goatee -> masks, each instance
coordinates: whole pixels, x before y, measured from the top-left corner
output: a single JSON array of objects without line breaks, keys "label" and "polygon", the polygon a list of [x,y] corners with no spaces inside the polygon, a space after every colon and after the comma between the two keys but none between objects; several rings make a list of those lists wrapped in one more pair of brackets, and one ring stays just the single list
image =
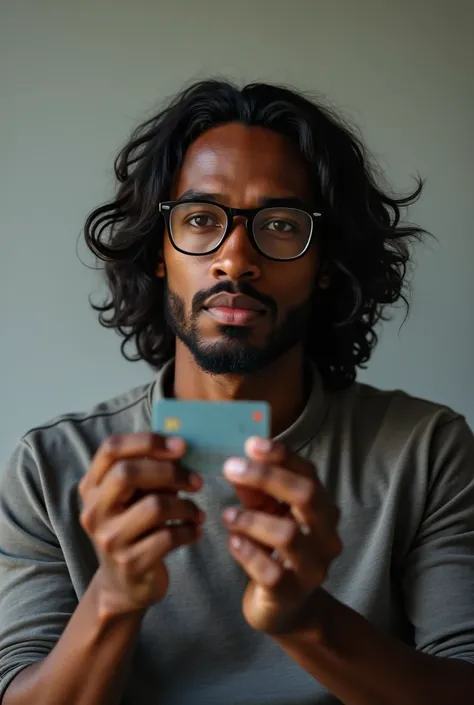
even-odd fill
[{"label": "goatee", "polygon": [[[193,298],[189,320],[186,320],[185,305],[181,297],[166,284],[164,301],[166,321],[173,333],[189,349],[197,364],[204,371],[213,375],[235,374],[244,376],[253,375],[273,363],[298,344],[305,340],[311,304],[310,299],[289,310],[283,321],[277,324],[277,306],[273,299],[258,292],[248,283],[239,284],[238,289],[229,282],[220,282],[210,291],[200,291]],[[262,302],[268,309],[267,315],[271,316],[273,324],[267,339],[263,345],[257,346],[249,341],[253,329],[243,326],[220,325],[221,340],[207,344],[200,334],[198,328],[198,318],[202,311],[202,305],[210,296],[222,292],[248,295]]]}]

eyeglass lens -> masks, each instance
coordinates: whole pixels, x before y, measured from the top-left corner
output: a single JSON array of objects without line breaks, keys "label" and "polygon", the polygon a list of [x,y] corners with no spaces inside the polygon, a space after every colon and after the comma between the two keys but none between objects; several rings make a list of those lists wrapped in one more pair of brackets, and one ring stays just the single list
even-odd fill
[{"label": "eyeglass lens", "polygon": [[[312,220],[308,213],[298,209],[286,207],[261,208],[253,220],[253,234],[259,248],[267,256],[277,259],[291,259],[301,254],[306,249],[312,228]],[[212,251],[224,236],[227,226],[227,215],[223,209],[216,205],[196,202],[186,202],[174,206],[170,215],[170,233],[175,244],[178,248],[190,254],[204,254]]]}]

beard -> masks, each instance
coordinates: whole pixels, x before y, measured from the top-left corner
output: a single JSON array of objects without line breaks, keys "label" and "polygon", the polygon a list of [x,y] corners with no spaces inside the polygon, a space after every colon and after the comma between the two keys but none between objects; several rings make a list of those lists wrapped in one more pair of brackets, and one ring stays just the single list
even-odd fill
[{"label": "beard", "polygon": [[[254,290],[250,284],[244,282],[236,287],[229,282],[219,282],[212,290],[197,292],[193,298],[189,320],[186,319],[184,300],[175,292],[171,291],[166,281],[164,303],[166,321],[173,333],[188,349],[198,365],[203,371],[213,375],[233,374],[238,375],[253,375],[276,361],[291,349],[305,340],[309,318],[311,303],[309,299],[290,309],[283,320],[277,324],[277,307],[274,300]],[[218,325],[221,337],[218,341],[206,342],[199,332],[198,321],[204,301],[215,294],[224,292],[248,295],[263,303],[267,307],[273,323],[271,330],[263,344],[258,346],[251,343],[252,328],[243,326]]]}]

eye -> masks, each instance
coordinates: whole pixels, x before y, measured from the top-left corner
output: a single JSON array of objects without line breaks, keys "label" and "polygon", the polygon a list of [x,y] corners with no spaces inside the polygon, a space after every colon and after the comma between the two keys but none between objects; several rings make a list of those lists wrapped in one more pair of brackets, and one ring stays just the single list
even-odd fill
[{"label": "eye", "polygon": [[288,234],[298,232],[298,225],[295,223],[280,219],[273,219],[268,221],[262,225],[262,229],[264,229],[279,233]]},{"label": "eye", "polygon": [[186,223],[193,227],[200,228],[211,227],[214,225],[219,225],[215,218],[208,214],[195,214],[186,218]]}]

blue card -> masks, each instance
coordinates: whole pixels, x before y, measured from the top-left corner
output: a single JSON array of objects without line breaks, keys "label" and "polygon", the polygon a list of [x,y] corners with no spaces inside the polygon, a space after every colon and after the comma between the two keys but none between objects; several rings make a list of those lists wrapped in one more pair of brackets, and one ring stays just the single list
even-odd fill
[{"label": "blue card", "polygon": [[162,399],[155,403],[153,409],[152,427],[154,432],[181,437],[187,442],[187,452],[182,461],[184,466],[203,475],[221,475],[224,462],[230,457],[245,457],[244,444],[249,437],[256,435],[268,438],[270,433],[270,408],[267,402],[257,401],[210,402],[204,401],[184,401],[172,399]]}]

